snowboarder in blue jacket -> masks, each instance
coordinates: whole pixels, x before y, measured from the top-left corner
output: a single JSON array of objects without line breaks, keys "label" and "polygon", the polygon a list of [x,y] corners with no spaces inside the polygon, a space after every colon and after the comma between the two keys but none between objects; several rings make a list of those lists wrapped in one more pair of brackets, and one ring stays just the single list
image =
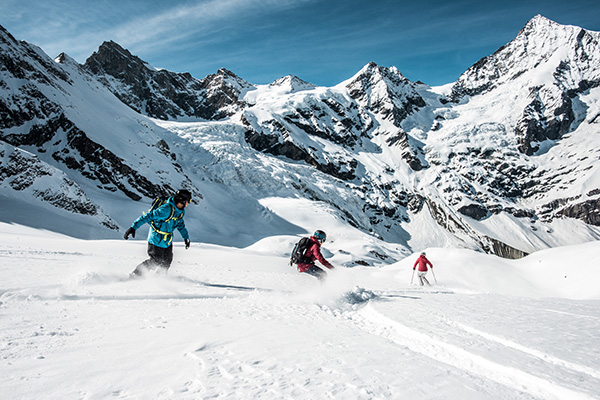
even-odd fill
[{"label": "snowboarder in blue jacket", "polygon": [[191,193],[187,190],[183,189],[176,192],[174,196],[170,197],[160,206],[144,214],[134,221],[130,228],[124,233],[124,239],[128,239],[130,235],[135,238],[135,231],[148,222],[151,227],[148,238],[148,255],[151,257],[137,266],[131,275],[133,277],[138,276],[142,276],[145,271],[155,269],[159,267],[166,272],[169,268],[173,259],[173,232],[177,228],[184,240],[186,250],[190,245],[189,235],[184,222],[185,209],[191,201]]}]

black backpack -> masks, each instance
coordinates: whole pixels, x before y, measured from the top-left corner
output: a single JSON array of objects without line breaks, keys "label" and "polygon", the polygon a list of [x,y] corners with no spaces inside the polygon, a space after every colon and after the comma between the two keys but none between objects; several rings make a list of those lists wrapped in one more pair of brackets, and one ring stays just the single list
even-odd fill
[{"label": "black backpack", "polygon": [[[149,213],[155,210],[168,202],[170,198],[169,196],[159,196],[154,199],[152,203],[151,208],[147,212]],[[159,221],[163,223],[168,221],[172,219],[179,219],[183,218],[181,213],[178,217],[174,217],[175,210],[171,205],[171,212],[168,218],[164,221]],[[162,234],[166,234],[165,232],[161,232],[155,225],[153,220],[150,224],[153,229],[157,232]]]},{"label": "black backpack", "polygon": [[157,196],[153,201],[151,207],[148,211],[148,213],[153,211],[158,208],[164,204],[168,202],[169,198],[168,196]]},{"label": "black backpack", "polygon": [[310,238],[304,236],[295,246],[292,251],[290,259],[290,265],[297,264],[303,262],[305,258],[305,254],[307,250],[311,243]]}]

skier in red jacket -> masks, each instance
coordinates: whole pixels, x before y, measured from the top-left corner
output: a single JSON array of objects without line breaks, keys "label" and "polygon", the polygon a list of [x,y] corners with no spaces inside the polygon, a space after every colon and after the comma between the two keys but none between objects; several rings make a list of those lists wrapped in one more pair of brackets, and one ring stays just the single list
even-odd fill
[{"label": "skier in red jacket", "polygon": [[423,286],[425,282],[429,287],[430,285],[429,281],[425,277],[428,270],[428,265],[433,270],[433,265],[426,257],[426,253],[422,252],[420,256],[416,261],[413,267],[413,271],[415,270],[418,264],[418,276],[420,281],[420,285]]},{"label": "skier in red jacket", "polygon": [[307,248],[303,258],[297,265],[298,271],[314,276],[320,280],[325,280],[327,273],[323,270],[315,265],[315,260],[318,260],[321,264],[329,269],[335,269],[323,256],[320,250],[321,244],[326,241],[326,233],[318,229],[310,239],[309,237],[310,243]]}]

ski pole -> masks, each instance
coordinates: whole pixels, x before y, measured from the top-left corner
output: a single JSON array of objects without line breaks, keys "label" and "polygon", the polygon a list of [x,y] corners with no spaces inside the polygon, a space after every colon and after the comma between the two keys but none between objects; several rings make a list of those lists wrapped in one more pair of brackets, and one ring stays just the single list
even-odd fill
[{"label": "ski pole", "polygon": [[434,278],[436,285],[437,283],[437,281],[433,268],[431,268],[431,271]]},{"label": "ski pole", "polygon": [[413,268],[413,274],[412,272],[411,280],[410,284],[412,285],[413,284],[413,280],[415,271]]}]

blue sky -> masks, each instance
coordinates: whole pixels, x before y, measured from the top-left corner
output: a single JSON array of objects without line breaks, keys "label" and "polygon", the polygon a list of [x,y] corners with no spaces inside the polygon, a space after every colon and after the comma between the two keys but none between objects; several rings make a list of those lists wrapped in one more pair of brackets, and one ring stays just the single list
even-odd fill
[{"label": "blue sky", "polygon": [[422,0],[418,1],[362,0],[183,0],[179,1],[137,0],[120,1],[110,0],[0,0],[0,24],[18,39],[36,44],[53,58],[63,51],[81,63],[98,48],[103,41],[113,40],[156,67],[178,72],[190,72],[195,78],[202,78],[224,67],[252,83],[263,85],[290,73],[317,85],[331,86],[351,77],[371,60],[382,66],[395,66],[409,79],[435,85],[453,82],[471,65],[513,39],[530,18],[540,14],[561,24],[581,26],[589,30],[600,31],[600,0],[478,0]]}]

